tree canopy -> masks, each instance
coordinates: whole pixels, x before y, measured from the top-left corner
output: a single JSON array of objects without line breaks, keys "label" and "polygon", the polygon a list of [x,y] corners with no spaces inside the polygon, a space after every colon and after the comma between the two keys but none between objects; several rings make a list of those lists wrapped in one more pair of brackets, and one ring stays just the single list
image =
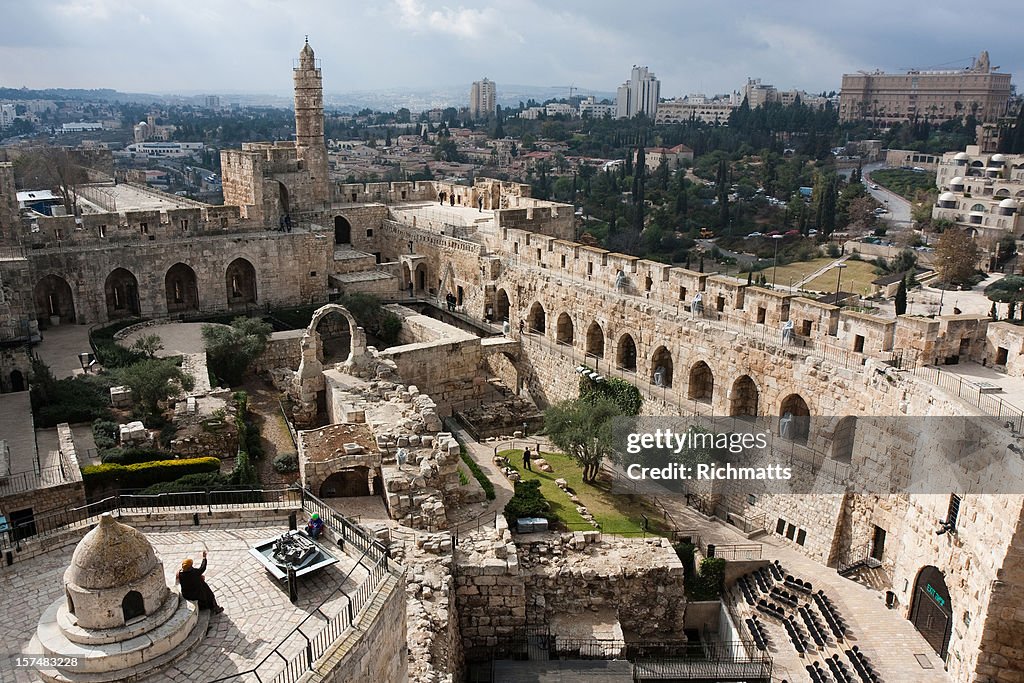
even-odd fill
[{"label": "tree canopy", "polygon": [[616,403],[605,397],[596,396],[590,399],[574,399],[551,406],[545,413],[545,429],[552,442],[562,451],[574,458],[583,470],[583,482],[593,482],[597,478],[603,459],[611,455],[613,451],[611,422],[613,418],[622,414]]},{"label": "tree canopy", "polygon": [[258,318],[238,317],[233,320],[230,327],[219,325],[203,325],[202,334],[206,349],[209,368],[217,378],[231,386],[240,384],[245,371],[248,367],[264,350],[271,331],[270,325]]}]

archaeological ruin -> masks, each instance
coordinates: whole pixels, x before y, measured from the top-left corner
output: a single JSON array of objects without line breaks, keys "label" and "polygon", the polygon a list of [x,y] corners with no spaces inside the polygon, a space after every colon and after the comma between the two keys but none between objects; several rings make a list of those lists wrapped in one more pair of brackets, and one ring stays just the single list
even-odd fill
[{"label": "archaeological ruin", "polygon": [[[221,153],[225,205],[213,206],[121,181],[79,186],[80,216],[20,216],[14,193],[13,164],[0,162],[0,412],[5,412],[0,468],[4,602],[0,630],[9,657],[68,658],[77,653],[87,665],[42,666],[42,680],[498,681],[560,664],[582,678],[589,660],[611,680],[819,680],[807,668],[867,681],[1024,681],[1024,472],[1021,467],[1023,415],[986,386],[952,378],[942,366],[963,362],[993,366],[1017,381],[1024,373],[1023,328],[975,315],[881,317],[709,273],[653,262],[579,243],[573,206],[531,198],[529,186],[491,179],[348,184],[331,179],[324,137],[321,70],[307,42],[294,69],[296,140],[249,144]],[[196,493],[154,502],[128,493],[88,497],[79,466],[85,462],[70,425],[59,425],[57,447],[35,456],[29,393],[32,349],[68,327],[139,319],[173,327],[229,314],[264,315],[280,308],[313,305],[316,311],[301,327],[275,331],[253,369],[277,390],[297,454],[296,486],[277,490]],[[582,373],[628,381],[643,395],[643,417],[767,419],[788,465],[799,470],[805,489],[758,494],[725,485],[672,494],[643,486],[628,491],[657,502],[662,532],[620,536],[598,526],[524,533],[501,513],[514,488],[496,454],[533,444],[546,407],[578,396]],[[991,462],[955,461],[937,484],[908,488],[899,468],[914,468],[921,442],[904,436],[905,421],[955,419],[977,423],[1001,450]],[[339,562],[299,582],[296,598],[246,555],[252,545],[315,514],[325,519],[326,540]],[[183,458],[200,456],[205,430],[237,451],[238,433],[205,429],[216,410],[230,424],[231,394],[206,380],[176,399],[175,418],[194,429],[175,444]],[[177,597],[172,574],[182,557],[210,550],[209,582],[226,608],[214,616]],[[697,558],[725,558],[722,599],[698,600],[687,593],[688,570],[674,547],[691,545]],[[338,297],[361,294],[376,296],[402,324],[393,344],[377,339]],[[499,492],[489,497],[465,467],[472,459]],[[207,376],[202,352],[186,368]],[[620,486],[633,486],[621,472],[608,473]],[[566,483],[564,505],[580,504]]]}]

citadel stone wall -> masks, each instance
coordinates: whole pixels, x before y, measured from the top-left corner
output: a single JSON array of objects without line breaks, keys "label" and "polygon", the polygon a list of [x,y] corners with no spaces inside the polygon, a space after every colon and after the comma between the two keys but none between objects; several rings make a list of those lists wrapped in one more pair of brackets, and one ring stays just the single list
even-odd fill
[{"label": "citadel stone wall", "polygon": [[[115,270],[122,269],[135,279],[140,316],[163,317],[179,313],[257,309],[270,305],[294,305],[297,301],[326,300],[329,251],[326,247],[326,236],[321,234],[264,232],[246,234],[231,238],[207,236],[120,245],[107,245],[86,250],[41,249],[28,252],[31,269],[40,280],[51,273],[69,285],[74,321],[80,323],[103,322],[116,316],[109,296],[108,279]],[[232,302],[228,265],[241,258],[255,271],[255,304]],[[185,304],[169,312],[169,302],[174,296],[167,279],[168,271],[176,264],[182,264],[191,270],[195,285],[185,284]],[[45,298],[39,300],[41,285],[36,285],[36,316],[46,319]]]}]

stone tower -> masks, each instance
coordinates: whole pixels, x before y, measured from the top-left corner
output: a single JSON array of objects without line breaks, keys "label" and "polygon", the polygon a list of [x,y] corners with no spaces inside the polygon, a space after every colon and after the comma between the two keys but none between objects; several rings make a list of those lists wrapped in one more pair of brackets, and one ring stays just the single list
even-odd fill
[{"label": "stone tower", "polygon": [[307,40],[299,56],[299,65],[293,72],[295,95],[296,141],[297,155],[310,177],[311,198],[315,208],[321,208],[329,202],[329,176],[324,131],[323,95],[321,70],[317,68],[314,52]]},{"label": "stone tower", "polygon": [[19,216],[12,162],[0,162],[0,244],[16,244],[19,224]]}]

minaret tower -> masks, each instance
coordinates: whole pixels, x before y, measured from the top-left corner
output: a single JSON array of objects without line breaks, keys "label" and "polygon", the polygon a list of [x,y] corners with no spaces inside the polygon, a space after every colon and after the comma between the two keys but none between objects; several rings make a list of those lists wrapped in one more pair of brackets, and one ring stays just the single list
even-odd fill
[{"label": "minaret tower", "polygon": [[299,56],[299,66],[293,70],[295,97],[296,139],[297,157],[304,162],[304,166],[310,176],[310,197],[314,208],[321,208],[330,201],[328,165],[324,134],[323,96],[321,70],[317,67],[313,49],[309,45],[307,36],[306,42]]}]

